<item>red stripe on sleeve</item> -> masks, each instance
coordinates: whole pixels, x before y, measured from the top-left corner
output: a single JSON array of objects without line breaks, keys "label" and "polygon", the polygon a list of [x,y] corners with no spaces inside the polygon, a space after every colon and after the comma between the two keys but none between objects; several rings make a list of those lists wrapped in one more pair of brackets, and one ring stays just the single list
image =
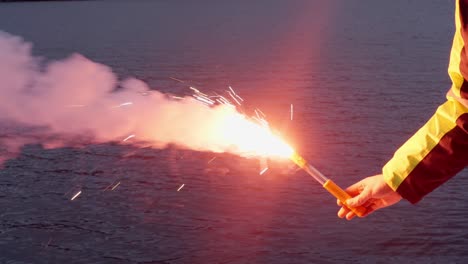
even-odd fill
[{"label": "red stripe on sleeve", "polygon": [[468,165],[468,113],[462,115],[456,120],[457,126],[444,135],[439,142],[424,158],[405,179],[396,190],[402,197],[414,204],[421,200],[424,196],[432,191],[454,176]]}]

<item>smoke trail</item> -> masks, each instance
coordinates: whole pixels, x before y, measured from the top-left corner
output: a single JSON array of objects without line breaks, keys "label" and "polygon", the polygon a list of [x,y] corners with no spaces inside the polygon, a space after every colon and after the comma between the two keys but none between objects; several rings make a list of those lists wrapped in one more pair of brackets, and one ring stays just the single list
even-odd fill
[{"label": "smoke trail", "polygon": [[[155,147],[163,147],[170,143],[196,150],[222,152],[229,151],[233,152],[233,140],[226,140],[226,135],[236,129],[227,123],[233,120],[242,118],[233,107],[223,105],[208,107],[188,96],[180,100],[174,100],[159,92],[150,90],[144,82],[132,78],[120,81],[109,67],[92,61],[79,54],[74,54],[62,60],[47,62],[31,55],[32,45],[18,37],[0,31],[0,113],[1,129],[6,129],[8,120],[18,124],[44,128],[48,134],[60,134],[69,138],[78,136],[92,138],[93,142],[121,141],[134,134],[136,139],[149,142]],[[31,136],[27,142],[9,138],[4,135],[0,138],[8,149],[27,143],[31,143]],[[44,137],[37,138],[32,140],[48,143]]]}]

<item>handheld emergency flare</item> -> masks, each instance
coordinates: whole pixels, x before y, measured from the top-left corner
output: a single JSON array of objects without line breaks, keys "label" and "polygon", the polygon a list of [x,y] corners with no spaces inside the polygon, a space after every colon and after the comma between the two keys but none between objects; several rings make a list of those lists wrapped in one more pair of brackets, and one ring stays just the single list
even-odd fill
[{"label": "handheld emergency flare", "polygon": [[354,207],[349,207],[346,202],[347,199],[352,198],[348,193],[341,188],[331,180],[324,176],[323,174],[310,164],[295,151],[290,158],[293,162],[305,171],[317,181],[330,193],[339,200],[342,204],[353,212],[359,217],[363,217],[366,212],[366,208],[362,206]]}]

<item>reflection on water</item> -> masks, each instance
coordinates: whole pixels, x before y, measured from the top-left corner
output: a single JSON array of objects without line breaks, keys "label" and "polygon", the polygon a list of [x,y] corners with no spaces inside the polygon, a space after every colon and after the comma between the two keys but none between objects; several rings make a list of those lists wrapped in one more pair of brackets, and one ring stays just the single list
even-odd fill
[{"label": "reflection on water", "polygon": [[[396,148],[418,128],[444,99],[444,95],[450,84],[446,72],[453,28],[453,3],[431,1],[422,6],[414,1],[395,1],[379,2],[367,1],[257,1],[251,3],[200,1],[109,1],[14,3],[0,4],[0,28],[33,42],[37,54],[54,60],[77,51],[96,61],[109,65],[121,76],[137,76],[155,89],[178,94],[186,92],[186,86],[168,78],[180,78],[211,92],[232,85],[248,103],[261,108],[272,122],[289,137],[303,155],[338,183],[345,186],[365,176],[377,173]],[[337,218],[335,200],[303,172],[294,172],[286,162],[273,162],[266,175],[258,176],[258,162],[229,155],[216,155],[173,148],[158,150],[109,144],[88,145],[82,148],[45,149],[39,145],[26,145],[16,157],[8,158],[0,172],[0,260],[15,263],[77,262],[98,263],[156,262],[161,263],[230,263],[405,262],[466,262],[467,226],[464,216],[468,202],[464,191],[467,187],[466,170],[415,206],[404,202],[363,220],[345,222]],[[291,102],[295,108],[294,122],[288,121]],[[16,133],[2,133],[2,138],[15,137]],[[80,190],[80,195],[70,200]]]}]

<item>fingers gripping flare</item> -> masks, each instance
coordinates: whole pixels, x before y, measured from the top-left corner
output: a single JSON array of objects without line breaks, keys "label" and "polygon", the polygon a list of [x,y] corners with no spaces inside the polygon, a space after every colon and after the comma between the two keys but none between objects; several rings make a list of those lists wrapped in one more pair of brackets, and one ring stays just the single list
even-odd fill
[{"label": "fingers gripping flare", "polygon": [[347,208],[358,207],[362,207],[366,208],[364,215],[359,217],[364,217],[372,213],[377,210],[390,206],[400,201],[403,198],[385,182],[383,175],[379,174],[374,176],[368,177],[354,184],[346,189],[346,192],[352,197],[343,202],[340,198],[337,202],[341,208],[338,213],[338,217],[342,218],[346,216],[346,219],[351,220],[356,215],[354,211],[351,211]]},{"label": "fingers gripping flare", "polygon": [[361,206],[365,206],[368,201],[370,197],[370,193],[368,190],[364,189],[361,193],[353,197],[348,199],[346,202],[348,206],[353,207]]},{"label": "fingers gripping flare", "polygon": [[[367,209],[359,204],[355,202],[356,206],[354,206],[348,205],[348,199],[356,199],[351,197],[347,192],[342,189],[332,181],[331,180],[327,180],[323,186],[323,187],[339,200],[341,203],[355,214],[360,217],[361,217],[365,216]],[[359,196],[355,198],[359,200]]]}]

